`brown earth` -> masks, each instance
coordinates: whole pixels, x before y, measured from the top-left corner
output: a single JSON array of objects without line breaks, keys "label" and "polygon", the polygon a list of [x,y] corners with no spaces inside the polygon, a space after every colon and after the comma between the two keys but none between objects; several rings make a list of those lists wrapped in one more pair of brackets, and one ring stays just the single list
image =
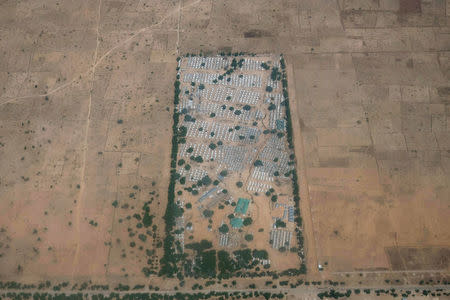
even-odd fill
[{"label": "brown earth", "polygon": [[[126,1],[51,2],[3,1],[0,5],[0,189],[0,280],[34,280],[46,278],[80,278],[139,281],[145,280],[139,269],[147,258],[137,236],[129,237],[128,228],[141,233],[132,217],[155,192],[151,209],[159,236],[163,234],[161,216],[165,206],[169,160],[172,99],[177,54],[193,52],[214,53],[223,50],[284,54],[293,75],[289,77],[290,88],[295,90],[296,118],[297,156],[304,160],[301,180],[305,226],[309,270],[315,270],[318,263],[328,263],[326,271],[391,269],[385,249],[392,247],[418,249],[441,247],[447,257],[450,244],[449,227],[450,113],[448,88],[450,84],[449,19],[450,5],[444,1],[338,1],[318,0],[296,1],[179,1]],[[132,240],[138,244],[133,249],[128,246]],[[136,208],[119,208],[126,203]],[[123,248],[126,258],[119,258]],[[443,264],[430,264],[440,269]],[[116,199],[120,206],[111,206]]]}]

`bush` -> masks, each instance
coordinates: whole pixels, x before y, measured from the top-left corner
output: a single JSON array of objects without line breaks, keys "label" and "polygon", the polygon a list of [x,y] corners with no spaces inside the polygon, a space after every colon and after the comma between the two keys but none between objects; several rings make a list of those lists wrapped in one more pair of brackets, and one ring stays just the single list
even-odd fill
[{"label": "bush", "polygon": [[252,256],[259,259],[268,259],[269,255],[268,257],[268,252],[265,250],[255,250],[257,249],[253,250]]},{"label": "bush", "polygon": [[191,209],[192,208],[192,204],[190,203],[188,203],[185,205],[186,209]]},{"label": "bush", "polygon": [[256,160],[254,163],[255,168],[256,167],[261,166],[263,166],[263,162],[260,160]]},{"label": "bush", "polygon": [[265,88],[266,92],[270,92],[269,93],[273,91],[273,88],[269,86],[266,86],[266,90]]},{"label": "bush", "polygon": [[215,213],[211,210],[206,209],[206,210],[203,211],[203,216],[207,218],[213,217],[211,216]]},{"label": "bush", "polygon": [[243,184],[241,181],[237,181],[239,182],[236,182],[236,186],[240,188],[244,185]]},{"label": "bush", "polygon": [[253,240],[253,235],[252,234],[248,234],[246,235],[245,236],[245,240],[249,242]]},{"label": "bush", "polygon": [[208,175],[204,176],[201,180],[202,184],[206,186],[210,185],[212,182],[212,181]]},{"label": "bush", "polygon": [[227,226],[229,225],[223,224],[219,227],[219,232],[223,234],[225,234],[229,232],[229,227]]},{"label": "bush", "polygon": [[280,80],[281,79],[281,75],[283,75],[279,71],[277,67],[273,67],[272,71],[271,72],[271,79],[274,81]]},{"label": "bush", "polygon": [[246,217],[245,219],[244,217],[243,224],[244,226],[248,226],[252,224],[252,218],[250,217]]},{"label": "bush", "polygon": [[286,223],[279,219],[278,219],[275,224],[277,228],[284,228],[286,227]]},{"label": "bush", "polygon": [[270,66],[263,62],[262,64],[261,62],[261,67],[266,70],[270,69]]}]

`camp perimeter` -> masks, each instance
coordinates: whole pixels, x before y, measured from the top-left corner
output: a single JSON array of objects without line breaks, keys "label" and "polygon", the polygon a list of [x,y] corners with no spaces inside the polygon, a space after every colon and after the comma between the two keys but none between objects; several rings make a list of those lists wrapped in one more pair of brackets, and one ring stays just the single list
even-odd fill
[{"label": "camp perimeter", "polygon": [[210,278],[255,277],[281,275],[296,275],[305,273],[302,227],[299,206],[300,201],[290,115],[285,62],[282,55],[246,55],[241,53],[211,56],[186,55],[178,58],[177,77],[175,82],[171,171],[167,208],[164,218],[166,225],[166,237],[164,241],[164,255],[161,261],[160,276],[176,277],[182,281],[185,277]]}]

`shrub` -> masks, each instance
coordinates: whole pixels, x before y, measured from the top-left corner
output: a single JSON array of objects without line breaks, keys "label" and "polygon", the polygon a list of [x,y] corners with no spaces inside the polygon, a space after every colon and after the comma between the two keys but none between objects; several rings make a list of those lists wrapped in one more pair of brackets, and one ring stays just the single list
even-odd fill
[{"label": "shrub", "polygon": [[212,181],[208,175],[204,176],[201,180],[202,184],[206,186],[210,185]]},{"label": "shrub", "polygon": [[225,234],[229,232],[229,227],[227,226],[229,225],[223,224],[219,227],[219,232],[223,234]]},{"label": "shrub", "polygon": [[215,213],[211,210],[206,209],[206,210],[203,211],[203,216],[207,218],[213,217],[211,216]]},{"label": "shrub", "polygon": [[286,223],[279,219],[278,219],[275,224],[277,228],[284,228],[286,227]]},{"label": "shrub", "polygon": [[250,217],[246,217],[245,219],[244,217],[243,224],[244,226],[248,226],[252,224],[252,218]]},{"label": "shrub", "polygon": [[255,168],[256,167],[261,166],[263,166],[263,162],[260,160],[256,160],[254,163]]}]

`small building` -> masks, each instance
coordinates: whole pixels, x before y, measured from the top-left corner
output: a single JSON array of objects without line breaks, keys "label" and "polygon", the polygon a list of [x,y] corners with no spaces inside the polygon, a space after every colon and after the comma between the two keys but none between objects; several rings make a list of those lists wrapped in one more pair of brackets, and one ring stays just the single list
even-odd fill
[{"label": "small building", "polygon": [[285,120],[283,119],[277,119],[276,122],[276,126],[278,130],[285,130]]},{"label": "small building", "polygon": [[243,198],[239,198],[239,199],[235,208],[235,213],[241,214],[245,214],[247,211],[250,201],[250,200]]},{"label": "small building", "polygon": [[232,218],[230,221],[230,223],[233,229],[234,228],[241,228],[243,225],[243,219],[241,218]]}]

